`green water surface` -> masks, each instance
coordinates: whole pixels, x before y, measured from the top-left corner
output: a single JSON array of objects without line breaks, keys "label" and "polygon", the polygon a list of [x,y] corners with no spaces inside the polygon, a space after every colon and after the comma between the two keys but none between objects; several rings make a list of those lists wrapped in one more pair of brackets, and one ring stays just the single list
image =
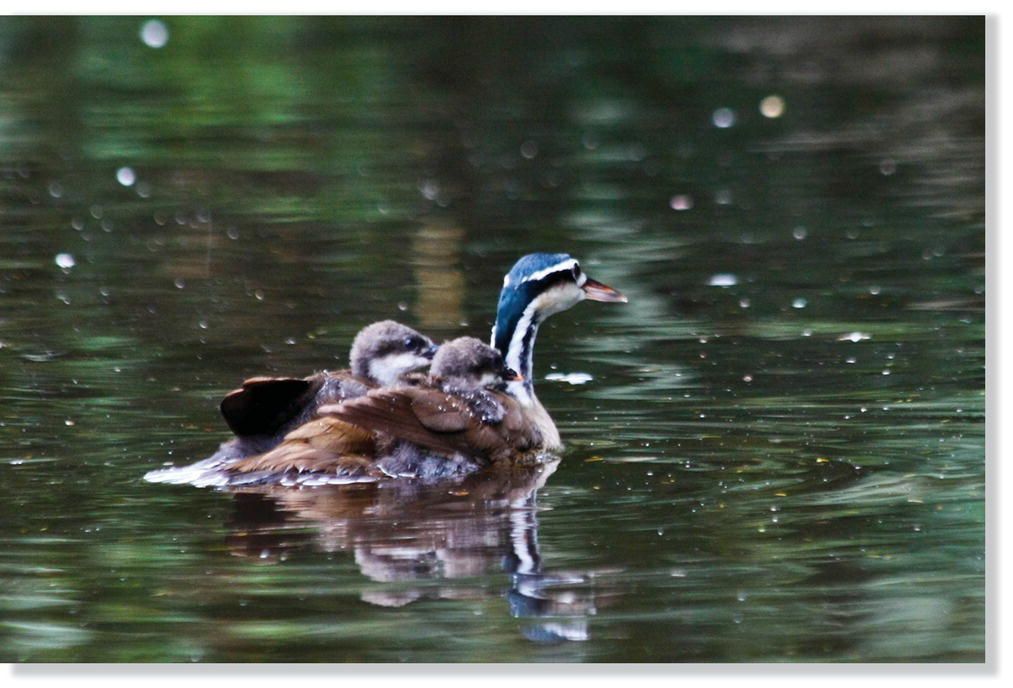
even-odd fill
[{"label": "green water surface", "polygon": [[[984,660],[985,483],[984,26],[983,18],[166,18],[144,30],[146,18],[2,18],[0,29],[0,662],[979,662]],[[590,275],[628,294],[627,305],[582,303],[542,326],[535,359],[537,389],[568,445],[560,463],[538,476],[436,488],[359,486],[241,493],[144,482],[145,471],[202,459],[228,436],[217,401],[245,377],[344,367],[352,335],[367,322],[394,317],[441,339],[467,334],[487,338],[503,274],[520,255],[535,250],[570,251]]]}]

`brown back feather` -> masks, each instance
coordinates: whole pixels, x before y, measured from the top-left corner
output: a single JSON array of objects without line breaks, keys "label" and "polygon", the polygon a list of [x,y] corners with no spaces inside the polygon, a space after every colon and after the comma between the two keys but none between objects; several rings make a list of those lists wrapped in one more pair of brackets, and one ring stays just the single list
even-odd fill
[{"label": "brown back feather", "polygon": [[484,422],[472,414],[464,400],[432,388],[413,387],[395,389],[387,388],[372,390],[366,395],[340,404],[320,407],[320,412],[349,423],[448,454],[459,452],[470,457],[496,460],[510,454],[534,448],[540,442],[536,432],[528,428],[519,406],[513,399],[503,394],[493,393],[507,411],[503,420],[495,424]]},{"label": "brown back feather", "polygon": [[283,442],[269,452],[248,458],[230,466],[225,470],[233,473],[303,471],[343,472],[361,472],[362,467],[370,465],[370,458],[375,452],[375,441],[373,433],[361,427],[354,426],[332,417],[327,417],[308,422],[288,434]]}]

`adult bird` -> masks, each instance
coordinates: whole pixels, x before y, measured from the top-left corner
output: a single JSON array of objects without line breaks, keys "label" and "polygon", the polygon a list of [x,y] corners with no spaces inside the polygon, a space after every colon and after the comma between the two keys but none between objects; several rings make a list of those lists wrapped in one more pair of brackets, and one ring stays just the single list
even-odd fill
[{"label": "adult bird", "polygon": [[[350,424],[404,439],[429,450],[428,460],[434,455],[446,457],[448,465],[464,458],[473,459],[472,468],[499,462],[527,461],[536,455],[562,450],[562,441],[555,423],[535,394],[533,380],[533,350],[539,326],[548,317],[571,307],[583,300],[607,302],[627,302],[627,298],[613,288],[588,277],[574,257],[564,253],[534,253],[520,258],[504,278],[491,338],[492,347],[502,355],[506,366],[519,374],[504,381],[503,390],[516,407],[511,406],[510,422],[479,423],[484,434],[466,434],[463,429],[474,427],[461,421],[448,403],[442,415],[435,414],[420,423],[418,418],[412,418],[411,402],[402,394],[380,389],[344,404],[322,407],[320,411]],[[413,466],[410,470],[400,471],[398,475],[420,474],[410,456],[404,463]],[[487,431],[494,428],[498,437],[510,438],[506,442],[491,441]],[[439,470],[426,468],[425,473],[438,474]]]},{"label": "adult bird", "polygon": [[507,366],[519,373],[521,379],[507,384],[507,393],[517,400],[525,410],[529,423],[538,428],[543,438],[543,448],[552,451],[561,450],[562,442],[554,422],[535,394],[534,388],[533,361],[534,346],[539,326],[546,318],[569,308],[584,300],[619,303],[625,303],[629,300],[615,289],[589,277],[584,273],[576,259],[565,253],[532,253],[519,259],[504,278],[499,298],[495,323],[492,329],[491,344],[503,354]]},{"label": "adult bird", "polygon": [[[533,353],[538,328],[545,319],[585,300],[627,303],[627,298],[612,288],[585,275],[576,259],[565,253],[533,253],[519,259],[504,278],[490,343],[503,359],[505,367],[518,373],[498,381],[509,402],[509,423],[483,418],[483,412],[474,406],[462,412],[458,404],[428,404],[415,414],[413,392],[405,395],[394,387],[379,387],[365,395],[319,408],[319,417],[293,429],[277,449],[228,467],[225,484],[235,484],[241,473],[259,483],[291,478],[291,474],[336,474],[373,478],[379,473],[391,477],[441,478],[459,475],[493,463],[504,463],[562,449],[562,442],[556,425],[534,392]],[[392,447],[397,447],[396,456],[381,455]],[[507,437],[503,443],[493,437]],[[478,425],[465,417],[471,415]]]}]

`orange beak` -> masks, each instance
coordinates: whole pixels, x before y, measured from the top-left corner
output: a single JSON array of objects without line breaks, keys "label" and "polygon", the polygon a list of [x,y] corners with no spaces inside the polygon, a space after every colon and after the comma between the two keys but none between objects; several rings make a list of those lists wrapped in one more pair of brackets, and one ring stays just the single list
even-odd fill
[{"label": "orange beak", "polygon": [[595,280],[588,278],[582,287],[585,294],[585,298],[593,301],[606,302],[627,303],[628,299],[617,290],[609,286]]},{"label": "orange beak", "polygon": [[524,380],[524,376],[510,368],[504,367],[502,374],[503,379],[508,382],[517,381],[519,382]]}]

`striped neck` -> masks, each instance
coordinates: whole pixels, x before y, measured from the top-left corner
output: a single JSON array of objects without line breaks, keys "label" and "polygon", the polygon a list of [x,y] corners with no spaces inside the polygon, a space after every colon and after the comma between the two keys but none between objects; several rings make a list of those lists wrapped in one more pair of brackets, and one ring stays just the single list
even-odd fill
[{"label": "striped neck", "polygon": [[523,308],[518,307],[506,312],[501,308],[492,332],[492,345],[502,353],[507,366],[519,373],[523,377],[522,381],[508,383],[508,392],[523,405],[531,405],[536,401],[533,385],[533,353],[536,336],[541,320],[539,309],[539,299],[528,302]]},{"label": "striped neck", "polygon": [[507,365],[523,376],[524,380],[510,383],[507,392],[523,405],[541,407],[534,395],[533,350],[538,328],[543,320],[553,314],[569,308],[585,297],[580,285],[585,278],[580,274],[578,262],[566,253],[536,253],[527,255],[518,260],[504,279],[497,309],[497,317],[492,333],[492,345],[502,353]]}]

